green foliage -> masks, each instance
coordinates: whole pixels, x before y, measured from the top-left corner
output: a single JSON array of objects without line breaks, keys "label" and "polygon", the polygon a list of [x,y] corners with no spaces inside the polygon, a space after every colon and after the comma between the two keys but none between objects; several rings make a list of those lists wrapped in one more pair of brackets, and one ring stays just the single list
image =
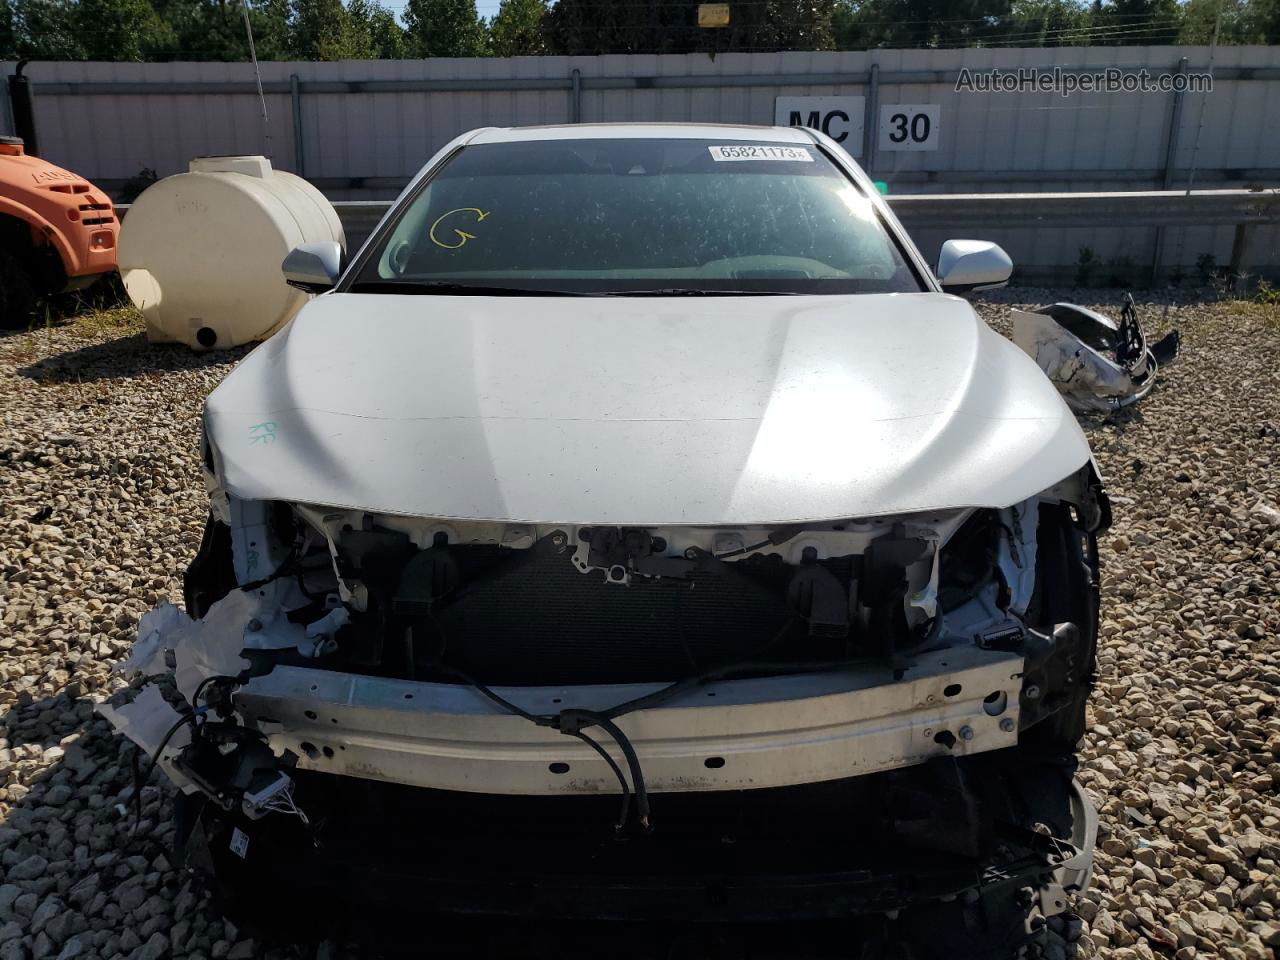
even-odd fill
[{"label": "green foliage", "polygon": [[1176,42],[1180,30],[1183,10],[1178,0],[1113,0],[1091,13],[1092,42],[1099,44],[1132,45],[1164,45]]},{"label": "green foliage", "polygon": [[[743,51],[1084,45],[1097,44],[1208,44],[1213,36],[1220,0],[730,0],[730,26],[718,30],[697,27],[697,0],[504,0],[491,26],[479,18],[474,0],[407,0],[403,23],[377,0],[248,0],[256,50],[263,61],[558,54]],[[249,54],[241,0],[0,0],[0,58],[68,60],[246,60]],[[1222,0],[1219,42],[1225,44],[1280,44],[1280,0]]]},{"label": "green foliage", "polygon": [[358,31],[367,38],[365,45],[369,57],[379,59],[399,59],[406,56],[405,33],[392,12],[376,3],[363,0],[351,0],[348,10]]},{"label": "green foliage", "polygon": [[10,36],[13,47],[4,53],[6,60],[20,58],[58,60],[84,59],[84,50],[79,33],[80,19],[74,16],[74,4],[68,0],[11,0]]},{"label": "green foliage", "polygon": [[[0,0],[0,57],[63,60],[248,60],[249,47],[244,24],[243,0]],[[370,0],[250,0],[249,10],[259,60],[314,60],[396,58],[405,56],[404,32],[391,11]]]},{"label": "green foliage", "polygon": [[[1280,44],[1280,0],[1223,0],[1219,42],[1225,44],[1252,44],[1271,45]],[[1184,7],[1180,32],[1178,38],[1179,43],[1207,45],[1212,42],[1219,5],[1218,0],[1188,0]]]},{"label": "green foliage", "polygon": [[1015,36],[1019,45],[1052,47],[1087,43],[1088,34],[1089,14],[1081,5],[1073,0],[1014,0],[1008,21],[1011,38]]},{"label": "green foliage", "polygon": [[925,47],[975,45],[1010,32],[1011,0],[841,0],[841,10],[837,19],[836,47],[843,49],[858,49],[880,47]]},{"label": "green foliage", "polygon": [[697,26],[697,2],[678,0],[646,6],[630,0],[557,0],[546,18],[549,46],[553,52],[565,54],[720,52],[762,50],[821,50],[834,48],[833,16],[836,9],[836,0],[742,0],[730,3],[730,25],[726,28],[707,29]]},{"label": "green foliage", "polygon": [[490,26],[490,36],[493,54],[505,57],[543,54],[547,52],[544,31],[545,22],[548,12],[547,0],[502,0],[499,10]]},{"label": "green foliage", "polygon": [[341,0],[292,0],[286,46],[290,59],[326,61],[348,59],[398,58],[404,55],[404,32],[396,22],[393,14],[374,0],[351,0],[345,7]]},{"label": "green foliage", "polygon": [[407,55],[417,57],[455,57],[484,56],[488,51],[488,36],[485,24],[478,16],[474,0],[408,0],[404,13]]},{"label": "green foliage", "polygon": [[[833,22],[837,49],[863,49],[879,47],[919,48],[969,46],[1044,46],[1210,44],[1220,0],[992,0],[836,0]],[[1220,44],[1280,44],[1280,0],[1223,0]]]}]

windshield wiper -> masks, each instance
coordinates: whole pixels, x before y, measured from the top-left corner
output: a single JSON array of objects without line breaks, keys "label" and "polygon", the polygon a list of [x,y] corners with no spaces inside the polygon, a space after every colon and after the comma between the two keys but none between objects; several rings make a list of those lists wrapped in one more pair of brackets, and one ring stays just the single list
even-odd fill
[{"label": "windshield wiper", "polygon": [[365,280],[354,282],[348,291],[352,293],[501,296],[537,296],[556,297],[589,295],[574,291],[481,284],[472,284],[450,281],[403,280]]}]

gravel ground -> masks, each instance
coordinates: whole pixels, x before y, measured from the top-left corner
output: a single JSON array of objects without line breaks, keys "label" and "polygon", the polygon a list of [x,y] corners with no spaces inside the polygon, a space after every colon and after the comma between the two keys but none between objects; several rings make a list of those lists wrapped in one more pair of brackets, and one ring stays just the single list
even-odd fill
[{"label": "gravel ground", "polygon": [[[1180,300],[1164,314],[1159,303],[1143,308],[1154,333],[1174,324],[1184,329],[1184,357],[1138,410],[1085,423],[1113,496],[1117,522],[1103,544],[1104,620],[1099,675],[1081,776],[1100,808],[1102,823],[1094,886],[1076,907],[1087,922],[1084,953],[1114,960],[1160,957],[1268,958],[1280,944],[1280,713],[1280,309],[1249,304]],[[205,511],[196,444],[200,401],[243,353],[197,356],[180,347],[148,346],[128,310],[83,323],[0,338],[0,960],[57,957],[312,957],[315,949],[255,944],[226,923],[166,857],[166,790],[158,775],[145,790],[142,835],[132,841],[130,750],[91,711],[109,687],[108,664],[128,649],[139,616],[164,597],[180,603],[180,573],[197,548]],[[1008,306],[1071,298],[1072,291],[1006,290],[980,308],[1000,327]],[[1078,291],[1077,300],[1113,310],[1119,298],[1100,291]]]}]

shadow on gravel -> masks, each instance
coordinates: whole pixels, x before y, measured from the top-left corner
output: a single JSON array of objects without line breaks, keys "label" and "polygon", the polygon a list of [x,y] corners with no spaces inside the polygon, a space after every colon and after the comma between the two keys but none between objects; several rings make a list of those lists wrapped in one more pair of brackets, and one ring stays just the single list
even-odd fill
[{"label": "shadow on gravel", "polygon": [[77,383],[214,367],[230,366],[241,359],[252,347],[246,346],[216,352],[198,353],[181,344],[151,344],[143,332],[132,335],[101,343],[94,343],[40,360],[18,370],[19,375],[44,383]]},{"label": "shadow on gravel", "polygon": [[[160,960],[165,957],[208,956],[218,942],[224,955],[243,936],[224,922],[186,870],[173,862],[172,794],[155,772],[141,792],[141,808],[135,807],[133,747],[93,713],[91,701],[62,693],[48,699],[13,703],[0,716],[0,733],[15,767],[30,765],[40,771],[8,783],[8,801],[0,806],[0,927],[7,930],[2,957],[29,960],[59,957],[129,957],[133,960]],[[303,950],[249,941],[241,955],[287,960],[314,956],[314,946]]]}]

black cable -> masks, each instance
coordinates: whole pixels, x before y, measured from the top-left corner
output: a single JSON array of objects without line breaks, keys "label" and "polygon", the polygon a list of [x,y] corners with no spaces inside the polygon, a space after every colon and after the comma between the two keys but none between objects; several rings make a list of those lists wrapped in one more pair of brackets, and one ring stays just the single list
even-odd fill
[{"label": "black cable", "polygon": [[497,694],[488,687],[468,675],[464,672],[448,665],[440,664],[437,669],[446,674],[452,676],[468,686],[472,687],[495,704],[508,712],[521,717],[540,726],[553,726],[554,715],[536,715],[529,712]]},{"label": "black cable", "polygon": [[617,778],[621,788],[623,796],[622,804],[618,820],[615,826],[616,831],[620,832],[625,829],[629,817],[631,792],[630,788],[621,770],[610,754],[596,741],[579,730],[568,733],[591,746],[606,762]]},{"label": "black cable", "polygon": [[711,682],[756,674],[774,676],[795,673],[826,672],[846,668],[868,662],[872,658],[852,658],[831,661],[761,662],[748,662],[724,666],[678,681],[651,693],[620,704],[601,712],[605,718],[614,719],[627,713],[651,707],[667,701],[681,694]]},{"label": "black cable", "polygon": [[140,826],[142,811],[141,793],[143,787],[150,778],[154,771],[164,750],[172,738],[183,725],[190,724],[194,727],[194,717],[190,715],[183,715],[169,728],[152,757],[145,774],[139,778],[137,764],[137,750],[134,754],[135,799],[135,819],[131,839],[136,838]]},{"label": "black cable", "polygon": [[650,811],[646,786],[638,757],[630,740],[618,726],[605,715],[592,711],[570,709],[562,711],[557,718],[560,731],[572,735],[581,735],[580,726],[599,726],[614,740],[622,751],[631,775],[639,822],[646,831],[650,829]]},{"label": "black cable", "polygon": [[583,727],[598,726],[609,734],[624,754],[632,780],[639,821],[646,830],[651,829],[647,791],[639,759],[629,738],[612,720],[625,714],[657,705],[707,683],[739,676],[761,673],[772,676],[804,672],[823,672],[840,669],[866,662],[867,658],[811,662],[753,662],[736,664],[714,669],[683,679],[651,693],[616,705],[604,711],[594,711],[570,709],[551,715],[534,714],[513,703],[462,671],[441,663],[437,669],[471,687],[502,709],[540,726],[549,727],[584,740],[605,758],[622,785],[625,799],[627,786],[618,766],[596,742],[582,734]]}]

